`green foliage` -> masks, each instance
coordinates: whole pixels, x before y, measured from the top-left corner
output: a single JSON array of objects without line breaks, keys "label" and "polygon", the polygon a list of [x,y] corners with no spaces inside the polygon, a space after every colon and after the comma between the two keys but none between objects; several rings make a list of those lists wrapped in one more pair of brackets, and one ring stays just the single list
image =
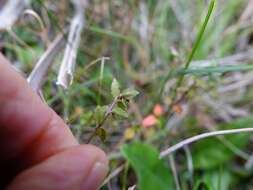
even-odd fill
[{"label": "green foliage", "polygon": [[203,181],[211,187],[212,187],[213,190],[229,190],[233,181],[233,177],[231,173],[227,170],[219,169],[215,169],[217,170],[207,171],[206,171],[202,178]]},{"label": "green foliage", "polygon": [[211,185],[206,182],[202,181],[198,181],[200,182],[196,183],[193,189],[194,190],[214,190],[211,186]]},{"label": "green foliage", "polygon": [[94,112],[94,119],[97,124],[101,123],[104,119],[105,114],[108,107],[109,106],[97,106]]},{"label": "green foliage", "polygon": [[124,90],[122,94],[121,94],[120,90],[120,86],[117,80],[114,78],[111,85],[111,94],[113,97],[113,102],[109,105],[102,106],[98,105],[95,110],[93,116],[93,118],[96,124],[96,126],[94,134],[100,137],[100,139],[104,142],[106,139],[107,135],[106,130],[102,128],[102,127],[104,123],[108,118],[108,117],[112,115],[117,116],[121,118],[128,118],[128,104],[129,100],[135,97],[138,93],[136,90],[133,89],[129,90],[131,89]]},{"label": "green foliage", "polygon": [[[234,152],[230,149],[223,143],[217,139],[215,138],[210,138],[208,139],[202,140],[194,144],[192,154],[193,158],[194,166],[197,169],[210,169],[215,168],[223,164],[225,164],[235,156]],[[225,137],[230,143],[240,149],[244,148],[248,141],[248,139],[250,135],[249,133],[243,133],[239,134],[229,135]],[[231,129],[242,128],[252,127],[253,123],[253,119],[251,118],[247,118],[243,119],[237,120],[236,121],[223,125],[219,128],[227,129]]]},{"label": "green foliage", "polygon": [[239,65],[231,65],[217,66],[199,67],[192,68],[188,69],[180,69],[175,72],[175,76],[183,74],[183,75],[187,74],[198,75],[205,75],[219,73],[221,74],[226,73],[233,72],[244,71],[248,71],[253,70],[253,65],[251,64],[241,64]]},{"label": "green foliage", "polygon": [[32,66],[34,62],[37,59],[42,55],[43,49],[39,47],[27,48],[25,48],[17,46],[16,45],[15,49],[18,59],[22,64],[28,66]]},{"label": "green foliage", "polygon": [[[201,43],[201,41],[205,32],[207,25],[213,12],[215,3],[216,2],[215,0],[211,0],[210,4],[209,5],[207,14],[203,23],[200,28],[195,42],[193,48],[188,57],[184,66],[184,69],[188,69],[192,60],[193,60],[194,56],[196,53]],[[180,87],[183,81],[184,77],[184,75],[180,75],[177,81],[176,86],[174,90],[172,95],[172,99],[174,99],[175,98],[177,89]],[[170,70],[165,78],[165,80],[162,84],[161,92],[162,92],[165,84],[169,78],[170,74],[171,76],[171,72]]]},{"label": "green foliage", "polygon": [[114,78],[111,85],[111,93],[114,98],[115,98],[120,95],[120,87],[118,81]]},{"label": "green foliage", "polygon": [[134,89],[130,88],[129,88],[125,90],[124,90],[121,95],[122,96],[125,98],[132,98],[138,95],[140,93]]},{"label": "green foliage", "polygon": [[102,128],[98,128],[96,131],[96,134],[99,138],[100,136],[101,141],[104,142],[105,142],[107,135],[107,134],[106,130]]},{"label": "green foliage", "polygon": [[128,118],[128,114],[127,111],[124,110],[119,107],[115,107],[112,112],[115,114],[124,118]]},{"label": "green foliage", "polygon": [[172,185],[172,177],[169,169],[166,165],[164,161],[164,160],[159,159],[159,154],[157,150],[151,146],[146,144],[141,143],[137,142],[139,143],[128,144],[130,145],[124,145],[121,149],[121,151],[124,156],[129,162],[134,169],[138,177],[138,186],[140,190],[152,190],[156,189],[163,190],[172,190],[174,189]]}]

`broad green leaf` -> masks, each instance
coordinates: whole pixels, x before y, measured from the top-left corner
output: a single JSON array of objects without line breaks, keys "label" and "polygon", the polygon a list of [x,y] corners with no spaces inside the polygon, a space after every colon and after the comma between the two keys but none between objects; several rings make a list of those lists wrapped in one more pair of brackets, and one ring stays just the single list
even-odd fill
[{"label": "broad green leaf", "polygon": [[130,89],[127,89],[122,92],[122,96],[124,96],[126,98],[132,98],[138,95],[140,93],[134,89],[128,88]]},{"label": "broad green leaf", "polygon": [[102,128],[98,128],[96,131],[96,135],[100,137],[101,141],[105,142],[107,135],[107,134],[106,130]]},{"label": "broad green leaf", "polygon": [[174,190],[173,184],[172,181],[173,178],[170,172],[170,170],[165,163],[164,160],[159,159],[159,154],[157,150],[151,146],[146,144],[141,143],[137,142],[139,143],[128,144],[130,145],[124,145],[121,149],[123,155],[129,162],[134,169],[137,175],[138,179],[138,186],[139,190]]},{"label": "broad green leaf", "polygon": [[119,107],[115,107],[113,110],[113,113],[124,118],[127,118],[128,117],[128,113],[124,110]]},{"label": "broad green leaf", "polygon": [[111,85],[111,93],[114,98],[120,95],[120,89],[118,81],[114,78]]},{"label": "broad green leaf", "polygon": [[[207,169],[216,168],[216,167],[226,163],[228,161],[232,159],[235,155],[235,153],[227,146],[223,142],[216,138],[211,138],[203,140],[202,140],[194,144],[192,153],[193,157],[194,167],[197,169]],[[227,135],[224,137],[226,140],[226,142],[228,142],[233,146],[237,148],[242,149],[247,145],[248,141],[250,135],[253,135],[250,133],[243,133],[239,134]],[[252,127],[253,125],[253,118],[247,118],[243,119],[237,120],[227,124],[220,126],[219,129],[232,129],[241,128]]]}]

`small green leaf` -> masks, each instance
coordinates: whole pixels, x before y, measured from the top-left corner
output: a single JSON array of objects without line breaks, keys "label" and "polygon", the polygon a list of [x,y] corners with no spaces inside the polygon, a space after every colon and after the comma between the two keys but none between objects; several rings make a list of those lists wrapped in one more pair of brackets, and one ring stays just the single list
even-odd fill
[{"label": "small green leaf", "polygon": [[128,113],[124,110],[119,107],[115,107],[113,110],[113,113],[124,118],[128,118]]},{"label": "small green leaf", "polygon": [[132,98],[138,95],[140,93],[134,89],[129,88],[127,89],[122,92],[122,96],[124,96],[126,98]]},{"label": "small green leaf", "polygon": [[141,190],[172,190],[174,189],[172,180],[173,178],[170,172],[170,170],[165,163],[164,160],[159,159],[159,154],[157,150],[151,146],[147,144],[139,143],[140,142],[131,144],[127,145],[123,145],[121,149],[121,151],[123,155],[129,162],[134,169],[137,175],[138,179],[138,189]]},{"label": "small green leaf", "polygon": [[120,87],[118,81],[114,78],[111,85],[111,93],[114,98],[120,95]]},{"label": "small green leaf", "polygon": [[127,100],[123,99],[117,103],[117,106],[122,109],[122,110],[127,111],[128,106],[126,101]]},{"label": "small green leaf", "polygon": [[102,142],[105,142],[107,135],[107,134],[106,130],[102,128],[98,128],[96,131],[96,135],[100,138]]},{"label": "small green leaf", "polygon": [[106,110],[107,110],[107,106],[97,106],[95,110],[94,114],[93,118],[94,117],[96,123],[98,124],[102,122],[104,118]]}]

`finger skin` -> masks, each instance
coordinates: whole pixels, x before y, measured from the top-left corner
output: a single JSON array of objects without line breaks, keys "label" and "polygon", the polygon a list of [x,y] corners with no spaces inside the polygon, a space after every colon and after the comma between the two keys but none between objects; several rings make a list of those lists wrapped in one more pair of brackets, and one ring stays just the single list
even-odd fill
[{"label": "finger skin", "polygon": [[[77,143],[67,126],[63,122],[54,112],[54,111],[41,101],[39,97],[34,93],[23,78],[13,69],[5,58],[0,55],[0,113],[0,150],[3,156],[1,156],[0,161],[13,158],[20,154],[28,147],[37,160],[42,159],[57,151],[70,146],[77,145]],[[36,150],[28,145],[37,143]],[[44,140],[44,143],[38,143],[40,142]]]},{"label": "finger skin", "polygon": [[[54,113],[54,111],[41,101],[39,97],[33,92],[25,80],[15,71],[4,57],[0,53],[0,132],[0,151],[1,155],[0,160],[0,185],[7,183],[10,178],[18,172],[39,162],[56,153],[69,147],[79,145],[64,122]],[[5,168],[9,168],[7,172]]]},{"label": "finger skin", "polygon": [[[57,155],[71,148],[78,146],[78,143],[73,136],[69,128],[55,112],[45,104],[40,99],[29,86],[24,78],[14,70],[5,58],[0,53],[0,155],[0,189],[8,184],[13,180],[15,176],[22,176],[28,171],[28,173],[34,173],[32,169],[49,162],[50,167],[46,165],[49,170],[51,166],[59,169],[55,172],[64,170],[64,165],[58,164],[56,160],[71,158],[67,153],[66,158],[62,155]],[[93,147],[93,155],[100,154],[101,150]],[[82,159],[85,159],[85,147],[82,147],[82,150],[80,154],[83,154]],[[74,171],[82,168],[74,167],[72,172],[78,175],[78,173]],[[78,151],[74,151],[76,156],[74,158],[78,157]],[[70,176],[68,177],[73,181],[75,180]],[[85,172],[87,168],[83,168]],[[35,179],[39,181],[39,177]],[[77,164],[81,162],[82,161],[78,161]],[[91,162],[87,162],[89,165]]]},{"label": "finger skin", "polygon": [[[107,165],[107,161],[105,158],[105,154],[100,150],[90,145],[83,145],[68,149],[49,158],[41,163],[35,166],[30,169],[26,170],[16,177],[7,190],[26,190],[30,189],[43,190],[67,190],[71,189],[80,190],[94,190],[98,189],[108,170]],[[96,173],[92,172],[95,165],[100,165],[99,172]]]}]

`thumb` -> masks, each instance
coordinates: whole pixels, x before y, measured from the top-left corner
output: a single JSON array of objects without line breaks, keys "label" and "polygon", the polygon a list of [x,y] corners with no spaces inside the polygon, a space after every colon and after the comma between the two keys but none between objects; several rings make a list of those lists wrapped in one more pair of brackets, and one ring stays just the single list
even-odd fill
[{"label": "thumb", "polygon": [[15,178],[7,189],[10,190],[17,190],[15,189],[24,190],[30,189],[43,190],[67,190],[71,189],[80,190],[94,190],[98,189],[107,173],[108,169],[108,162],[106,158],[104,153],[99,149],[93,146],[89,145],[83,145],[79,146],[73,147],[54,155],[37,165],[31,168],[24,171]]}]

